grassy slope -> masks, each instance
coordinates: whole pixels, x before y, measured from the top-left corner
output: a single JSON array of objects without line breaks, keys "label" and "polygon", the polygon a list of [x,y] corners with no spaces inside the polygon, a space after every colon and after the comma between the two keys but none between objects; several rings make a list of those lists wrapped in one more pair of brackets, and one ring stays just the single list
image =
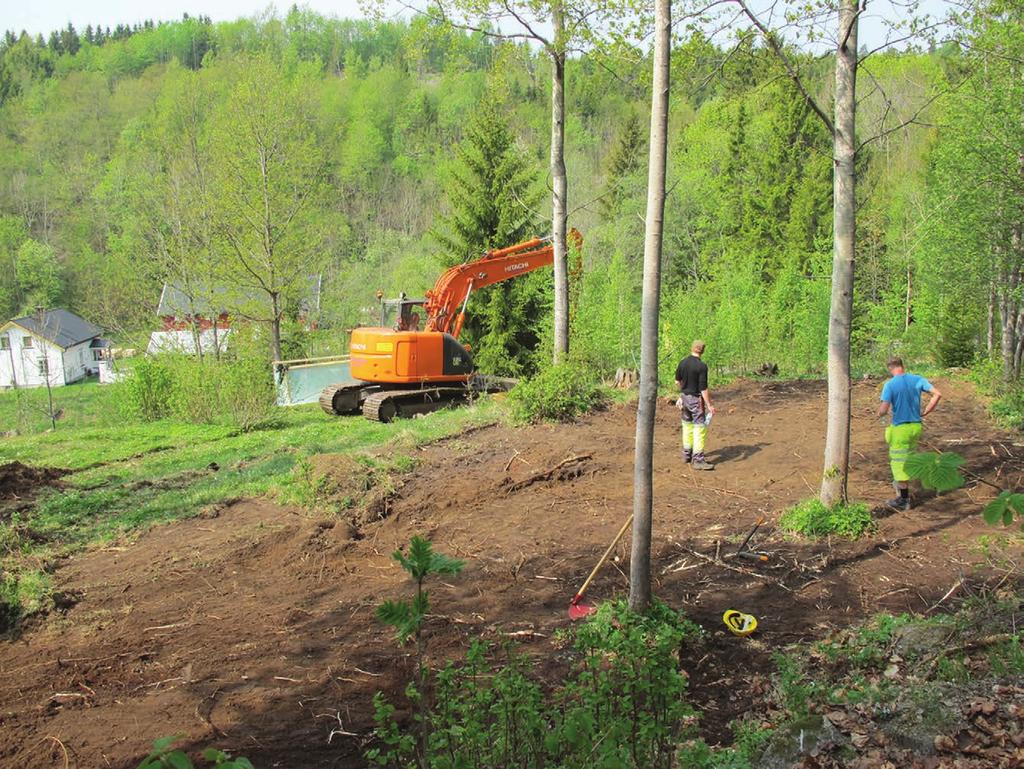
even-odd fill
[{"label": "grassy slope", "polygon": [[[223,425],[194,425],[168,420],[150,423],[125,422],[118,414],[115,389],[86,384],[62,389],[59,405],[66,410],[56,430],[0,439],[0,464],[16,460],[32,465],[67,468],[75,472],[64,478],[66,489],[43,493],[32,510],[0,524],[0,551],[6,568],[19,571],[41,565],[52,555],[130,532],[146,525],[195,515],[205,506],[233,498],[260,496],[294,484],[293,469],[301,459],[316,453],[357,452],[388,445],[394,454],[496,418],[496,405],[487,399],[473,407],[450,410],[390,425],[372,423],[361,417],[329,418],[315,405],[279,409],[272,424],[245,434]],[[0,393],[0,429],[12,419],[18,409],[13,393]]]}]

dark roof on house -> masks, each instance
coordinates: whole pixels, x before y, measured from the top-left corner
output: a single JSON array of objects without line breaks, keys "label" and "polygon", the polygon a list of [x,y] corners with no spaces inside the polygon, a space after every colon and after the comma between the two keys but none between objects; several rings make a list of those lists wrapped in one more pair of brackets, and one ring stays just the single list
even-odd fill
[{"label": "dark roof on house", "polygon": [[64,309],[53,309],[45,312],[41,318],[36,314],[14,319],[13,323],[63,348],[67,348],[79,343],[93,339],[103,333],[101,328]]},{"label": "dark roof on house", "polygon": [[[223,313],[228,313],[246,304],[261,298],[255,290],[248,291],[237,287],[217,286],[210,288],[203,286],[190,292],[170,283],[164,283],[156,313],[160,317],[170,317],[181,319],[192,317],[201,317],[210,319]],[[317,312],[320,307],[321,275],[311,275],[306,279],[299,302],[302,309],[307,314]]]},{"label": "dark roof on house", "polygon": [[[169,283],[164,283],[157,310],[157,316],[178,318],[199,317],[211,318],[227,311],[229,306],[238,304],[239,295],[223,287],[216,287],[211,290],[204,287],[190,292]],[[211,311],[214,305],[218,306],[216,311]]]}]

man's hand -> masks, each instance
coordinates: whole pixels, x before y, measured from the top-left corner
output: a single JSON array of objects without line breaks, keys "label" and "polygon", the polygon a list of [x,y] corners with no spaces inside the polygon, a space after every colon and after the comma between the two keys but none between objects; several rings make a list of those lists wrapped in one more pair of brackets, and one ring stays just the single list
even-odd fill
[{"label": "man's hand", "polygon": [[942,396],[941,392],[933,386],[931,393],[933,394],[928,404],[921,415],[924,418],[934,411],[938,404]]}]

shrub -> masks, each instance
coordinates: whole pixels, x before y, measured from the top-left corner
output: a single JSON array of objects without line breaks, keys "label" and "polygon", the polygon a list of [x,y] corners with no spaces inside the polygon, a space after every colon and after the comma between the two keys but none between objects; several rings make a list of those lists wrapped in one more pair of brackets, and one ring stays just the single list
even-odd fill
[{"label": "shrub", "polygon": [[425,754],[416,755],[417,738],[402,729],[394,719],[396,709],[379,694],[375,699],[378,745],[366,755],[378,766],[483,769],[508,766],[538,768],[557,766],[606,769],[630,767],[660,769],[674,766],[678,748],[689,735],[695,711],[683,699],[688,680],[679,667],[679,650],[699,629],[665,604],[655,603],[645,615],[632,614],[622,600],[603,605],[598,612],[578,629],[572,644],[574,662],[562,687],[549,692],[538,683],[531,658],[505,647],[504,660],[495,666],[491,661],[493,648],[474,640],[462,665],[450,662],[433,677],[433,706],[416,719],[420,735],[427,735]]},{"label": "shrub", "polygon": [[151,358],[147,357],[136,361],[129,376],[121,386],[124,398],[123,402],[127,415],[144,421],[155,421],[171,415],[172,391],[174,387],[173,362],[170,357]]},{"label": "shrub", "polygon": [[594,373],[579,363],[572,362],[549,367],[533,378],[516,386],[508,396],[514,418],[521,422],[558,421],[572,421],[603,402],[604,397]]},{"label": "shrub", "polygon": [[781,517],[779,523],[783,530],[811,537],[836,535],[855,539],[874,527],[869,507],[863,503],[838,504],[832,507],[827,507],[816,497],[799,503],[785,512]]},{"label": "shrub", "polygon": [[189,356],[161,355],[138,360],[124,384],[124,405],[128,416],[144,421],[172,418],[199,424],[230,423],[245,432],[267,421],[275,405],[275,393],[269,366],[263,358],[253,355],[223,357],[219,360],[208,357],[201,359]]}]

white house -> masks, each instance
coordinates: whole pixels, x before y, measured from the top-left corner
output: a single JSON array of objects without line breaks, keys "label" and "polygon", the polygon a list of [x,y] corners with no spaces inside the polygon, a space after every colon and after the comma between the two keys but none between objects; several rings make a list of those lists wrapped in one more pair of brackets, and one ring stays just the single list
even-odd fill
[{"label": "white house", "polygon": [[50,386],[60,386],[74,382],[98,371],[107,342],[100,337],[101,329],[67,310],[55,309],[42,314],[13,319],[0,326],[0,388],[45,386],[48,379]]},{"label": "white house", "polygon": [[[151,333],[146,354],[173,353],[195,355],[199,352],[225,352],[234,325],[241,316],[237,309],[248,306],[258,306],[265,301],[263,296],[252,290],[227,286],[197,286],[189,290],[171,283],[164,283],[157,310],[163,328]],[[321,303],[322,276],[318,274],[309,276],[299,290],[297,316],[307,329],[316,329]]]}]

